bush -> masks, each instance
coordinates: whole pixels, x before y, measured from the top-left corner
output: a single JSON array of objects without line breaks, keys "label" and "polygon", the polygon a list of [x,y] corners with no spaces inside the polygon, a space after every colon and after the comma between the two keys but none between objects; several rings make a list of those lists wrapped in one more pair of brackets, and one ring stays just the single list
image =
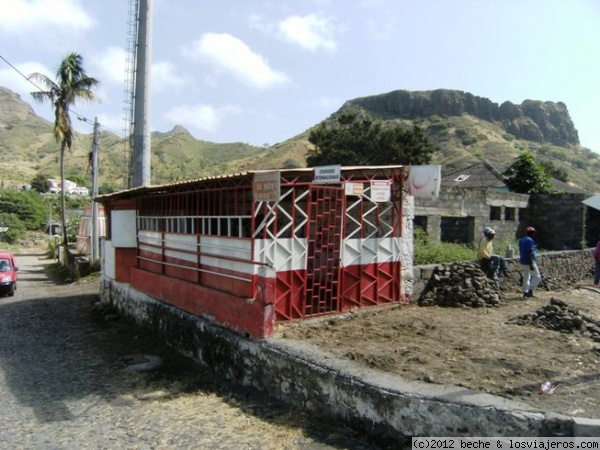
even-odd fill
[{"label": "bush", "polygon": [[422,265],[442,263],[457,261],[464,261],[473,260],[477,257],[474,249],[469,245],[464,244],[444,243],[432,241],[427,233],[422,228],[415,228],[414,233],[414,252],[413,263],[416,265]]},{"label": "bush", "polygon": [[32,191],[20,191],[8,189],[0,189],[0,213],[11,213],[17,215],[27,230],[39,230],[46,217],[46,206],[43,199],[39,193]]},{"label": "bush", "polygon": [[0,212],[0,225],[2,229],[6,228],[6,231],[0,231],[0,241],[5,242],[9,244],[13,244],[20,239],[25,231],[25,225],[16,214],[12,213],[8,213]]},{"label": "bush", "polygon": [[[477,250],[470,245],[466,244],[461,244],[437,242],[432,241],[427,233],[422,228],[414,228],[414,250],[413,265],[425,265],[454,262],[463,261],[473,261],[477,259]],[[509,238],[501,241],[494,241],[494,253],[503,256],[505,256],[509,247],[513,249],[516,258],[518,255],[518,242]]]}]

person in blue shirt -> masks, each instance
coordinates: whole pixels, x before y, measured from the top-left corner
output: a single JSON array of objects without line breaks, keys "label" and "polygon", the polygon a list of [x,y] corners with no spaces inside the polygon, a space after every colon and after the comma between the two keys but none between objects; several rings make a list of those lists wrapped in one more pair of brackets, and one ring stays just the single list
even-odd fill
[{"label": "person in blue shirt", "polygon": [[538,266],[536,261],[537,255],[537,250],[535,242],[533,238],[536,232],[534,227],[530,226],[526,228],[526,235],[520,239],[519,244],[520,258],[519,258],[522,269],[522,285],[523,297],[528,298],[535,298],[533,291],[539,284],[541,282],[541,278]]}]

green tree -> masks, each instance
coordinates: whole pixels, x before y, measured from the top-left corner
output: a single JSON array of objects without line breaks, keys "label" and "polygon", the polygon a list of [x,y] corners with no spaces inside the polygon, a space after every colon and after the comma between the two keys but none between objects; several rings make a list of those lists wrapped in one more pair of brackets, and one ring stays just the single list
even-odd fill
[{"label": "green tree", "polygon": [[23,223],[16,214],[12,213],[0,212],[0,241],[10,244],[14,243],[21,238],[25,230],[25,227]]},{"label": "green tree", "polygon": [[73,136],[73,129],[70,114],[70,106],[81,100],[93,100],[95,97],[92,89],[99,84],[96,79],[88,76],[84,70],[82,55],[75,53],[71,53],[65,57],[57,69],[55,81],[41,73],[34,73],[29,77],[32,81],[42,84],[46,89],[31,93],[34,100],[40,102],[48,101],[52,103],[55,113],[54,134],[57,142],[61,143],[60,158],[61,192],[61,205],[63,244],[66,248],[68,244],[66,213],[65,164],[65,150],[72,150]]},{"label": "green tree", "polygon": [[66,175],[66,179],[76,183],[79,186],[89,187],[89,181],[84,177],[80,174],[74,173],[69,173]]},{"label": "green tree", "polygon": [[421,128],[417,126],[407,130],[399,126],[384,126],[383,122],[366,118],[358,119],[355,114],[346,114],[339,116],[336,124],[321,123],[309,133],[309,142],[315,146],[307,155],[307,165],[310,167],[333,164],[356,165],[392,165],[427,164],[431,159],[432,149]]},{"label": "green tree", "polygon": [[50,185],[49,177],[44,174],[39,173],[31,180],[31,188],[35,191],[39,193],[46,193],[49,191]]},{"label": "green tree", "polygon": [[43,199],[40,194],[34,191],[19,191],[11,189],[0,189],[0,213],[12,214],[16,215],[28,230],[35,230],[40,229],[46,216],[46,206]]},{"label": "green tree", "polygon": [[544,168],[540,165],[536,164],[531,153],[524,152],[505,170],[503,174],[506,184],[513,192],[529,194],[536,193],[548,193],[552,192],[552,186],[549,180],[549,176],[545,173]]}]

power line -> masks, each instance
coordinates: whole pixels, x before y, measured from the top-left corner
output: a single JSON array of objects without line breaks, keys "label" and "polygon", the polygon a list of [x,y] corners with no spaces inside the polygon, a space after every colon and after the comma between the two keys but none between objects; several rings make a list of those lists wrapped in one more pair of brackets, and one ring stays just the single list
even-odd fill
[{"label": "power line", "polygon": [[[42,88],[32,81],[29,76],[27,76],[24,74],[16,67],[11,63],[3,56],[0,53],[0,58],[9,66],[23,78],[32,85],[39,91],[46,92]],[[71,112],[80,120],[92,124],[95,122],[87,118],[81,114],[74,110],[70,109],[70,113]],[[110,131],[121,138],[124,138],[120,133],[105,126],[102,126],[109,131]]]}]

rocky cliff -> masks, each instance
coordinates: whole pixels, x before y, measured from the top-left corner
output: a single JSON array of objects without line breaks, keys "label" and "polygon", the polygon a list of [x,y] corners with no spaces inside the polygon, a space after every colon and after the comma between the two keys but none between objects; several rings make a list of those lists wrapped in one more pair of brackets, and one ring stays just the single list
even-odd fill
[{"label": "rocky cliff", "polygon": [[499,105],[486,98],[477,96],[470,93],[457,90],[438,89],[431,91],[413,91],[399,90],[379,95],[360,98],[348,101],[339,112],[359,108],[377,116],[394,117],[413,120],[435,115],[442,116],[458,116],[466,114],[485,120],[498,123],[509,133],[517,138],[542,143],[549,143],[560,146],[579,145],[578,133],[569,115],[566,105],[561,102],[525,100],[519,106],[507,101]]}]

